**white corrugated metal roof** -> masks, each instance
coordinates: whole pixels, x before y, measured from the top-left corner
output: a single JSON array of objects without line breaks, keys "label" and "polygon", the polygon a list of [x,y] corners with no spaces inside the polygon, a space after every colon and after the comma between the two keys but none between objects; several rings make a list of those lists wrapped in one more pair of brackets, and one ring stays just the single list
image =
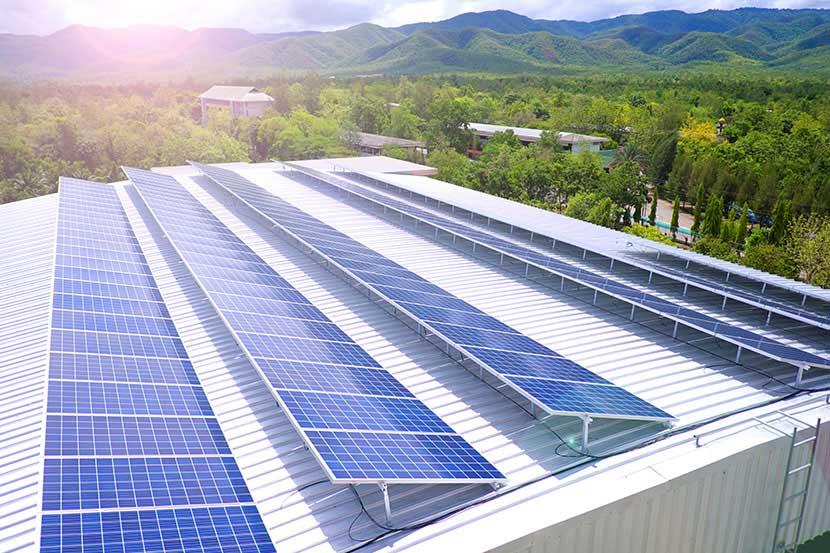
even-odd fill
[{"label": "white corrugated metal roof", "polygon": [[47,361],[47,345],[54,259],[54,235],[56,216],[57,194],[0,205],[0,429],[0,551],[36,550],[36,533],[41,491],[44,408]]},{"label": "white corrugated metal roof", "polygon": [[[360,171],[428,176],[437,174],[437,169],[427,166],[385,156],[368,156],[366,157],[355,157],[297,161],[293,163],[312,169],[324,171],[345,170]],[[260,163],[249,167],[259,167]]]},{"label": "white corrugated metal roof", "polygon": [[[566,437],[579,435],[579,421],[558,416],[544,425],[344,281],[278,237],[254,215],[205,178],[189,179],[195,170],[177,167],[169,171],[264,259],[509,477],[507,492],[495,493],[485,486],[391,486],[394,525],[405,524],[493,494],[494,498],[432,525],[386,538],[368,548],[421,551],[485,551],[658,485],[776,437],[750,417],[803,401],[797,398],[729,418],[715,426],[743,421],[739,433],[725,432],[696,449],[691,431],[623,455],[596,461],[565,474],[543,478],[576,462],[563,453],[553,430]],[[559,292],[549,281],[532,281],[276,174],[279,164],[252,166],[237,164],[232,168],[329,224],[550,347],[677,416],[683,426],[779,397],[784,387],[770,378],[793,380],[793,368],[761,358],[751,358],[752,367],[736,365],[716,340],[677,341],[662,332],[659,321],[632,321],[601,300],[597,306]],[[349,489],[329,482],[214,312],[129,185],[119,192],[175,323],[279,553],[346,550],[383,532],[368,521]],[[54,196],[0,206],[0,283],[0,420],[19,425],[20,433],[0,435],[0,549],[33,549],[40,486],[42,402],[53,248]],[[592,447],[601,451],[645,435],[635,423],[600,419],[592,425]],[[382,500],[376,488],[360,488],[371,513],[382,520]],[[830,372],[815,371],[805,385],[830,385]],[[819,402],[803,407],[805,419],[817,413]],[[758,522],[762,532],[768,529],[768,512]]]},{"label": "white corrugated metal roof", "polygon": [[273,102],[274,99],[268,95],[259,91],[255,87],[249,86],[239,86],[215,85],[206,91],[200,94],[199,98],[218,101],[251,102]]},{"label": "white corrugated metal roof", "polygon": [[[469,123],[467,126],[481,136],[491,136],[499,132],[512,131],[516,137],[523,141],[530,142],[538,141],[542,137],[543,130],[528,128],[478,123]],[[567,132],[558,132],[559,142],[564,143],[571,144],[588,142],[593,143],[602,143],[608,141],[608,138],[587,135]]]}]

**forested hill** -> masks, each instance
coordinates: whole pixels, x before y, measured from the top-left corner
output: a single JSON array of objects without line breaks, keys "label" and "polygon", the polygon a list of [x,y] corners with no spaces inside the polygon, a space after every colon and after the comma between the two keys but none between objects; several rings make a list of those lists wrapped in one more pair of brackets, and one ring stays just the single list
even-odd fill
[{"label": "forested hill", "polygon": [[520,72],[580,71],[605,68],[633,70],[706,67],[729,69],[739,67],[830,74],[830,10],[803,9],[795,10],[744,8],[730,11],[713,10],[692,14],[676,11],[661,11],[588,22],[536,20],[504,10],[463,14],[444,21],[419,23],[389,29],[368,23],[327,33],[254,34],[238,29],[202,29],[190,31],[169,27],[138,27],[116,30],[74,26],[44,37],[0,34],[0,76],[61,76],[150,72],[185,74],[266,75],[284,71],[313,71],[326,74],[473,72],[515,73]]}]

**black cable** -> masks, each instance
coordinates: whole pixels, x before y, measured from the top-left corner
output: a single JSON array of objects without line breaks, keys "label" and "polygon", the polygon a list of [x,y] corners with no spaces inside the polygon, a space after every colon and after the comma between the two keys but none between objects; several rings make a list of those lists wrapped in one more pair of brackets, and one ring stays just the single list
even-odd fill
[{"label": "black cable", "polygon": [[323,479],[306,484],[296,489],[295,489],[284,498],[280,505],[280,509],[284,508],[285,502],[289,499],[294,495],[314,486],[326,483],[330,483],[330,479]]}]

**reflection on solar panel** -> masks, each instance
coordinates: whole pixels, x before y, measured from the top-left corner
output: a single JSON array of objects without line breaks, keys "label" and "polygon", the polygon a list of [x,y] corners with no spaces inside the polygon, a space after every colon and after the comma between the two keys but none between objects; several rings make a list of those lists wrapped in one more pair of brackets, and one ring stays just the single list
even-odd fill
[{"label": "reflection on solar panel", "polygon": [[[333,263],[347,271],[357,280],[443,338],[549,414],[586,415],[647,420],[669,420],[670,415],[529,338],[362,244],[230,171],[214,167],[197,165],[201,171],[293,236],[322,253]],[[580,387],[593,390],[581,403],[570,397],[536,393],[539,388],[567,385],[572,389]],[[537,372],[528,378],[525,373],[531,365]],[[361,269],[356,271],[350,264],[357,259]],[[366,271],[373,273],[372,282],[363,276]],[[385,285],[377,284],[378,279],[387,279]]]},{"label": "reflection on solar panel", "polygon": [[[639,290],[631,286],[578,267],[551,254],[544,254],[468,225],[375,192],[347,180],[304,169],[302,173],[292,172],[287,175],[314,186],[327,185],[370,201],[387,209],[391,209],[424,222],[442,230],[523,262],[660,315],[695,329],[772,358],[801,366],[830,367],[830,360],[721,321],[707,315]],[[354,173],[346,173],[351,177],[362,182],[384,184],[370,177]]]},{"label": "reflection on solar panel", "polygon": [[[40,549],[45,552],[126,551],[275,551],[271,541],[180,340],[113,186],[62,178],[59,196],[57,247],[50,353]],[[167,510],[140,510],[159,507]]]},{"label": "reflection on solar panel", "polygon": [[[251,250],[172,177],[131,169],[124,169],[141,197],[255,366],[270,384],[275,396],[334,482],[492,482],[504,479],[502,474],[404,387],[375,360]],[[376,454],[363,447],[372,443]]]}]

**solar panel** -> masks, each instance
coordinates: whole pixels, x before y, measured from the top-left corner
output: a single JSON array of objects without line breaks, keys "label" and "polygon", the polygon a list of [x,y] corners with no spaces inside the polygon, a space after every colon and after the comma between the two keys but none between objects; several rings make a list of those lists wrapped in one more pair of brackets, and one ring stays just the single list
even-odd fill
[{"label": "solar panel", "polygon": [[[357,280],[443,338],[546,412],[553,414],[631,418],[646,420],[671,420],[670,415],[571,361],[567,364],[562,356],[508,326],[419,276],[276,196],[267,192],[235,173],[215,167],[196,165],[201,171],[297,239],[306,242],[307,233],[327,236],[349,247],[347,251],[336,248],[316,248],[333,263],[340,266]],[[589,397],[598,398],[597,409],[592,409],[589,400],[573,408],[573,400],[563,401],[551,394],[535,394],[532,387],[526,385],[514,374],[523,367],[532,365],[537,372],[534,377],[541,383],[575,379],[584,387],[601,386],[602,390]],[[373,260],[370,266],[360,270],[372,272],[372,267],[395,270],[397,277],[420,285],[423,290],[417,291],[368,282],[341,262],[354,260],[356,251],[364,252],[360,257]],[[613,403],[605,399],[609,394],[616,399]],[[613,406],[619,406],[618,413],[610,412]],[[416,311],[408,310],[414,304]]]},{"label": "solar panel", "polygon": [[[404,387],[375,360],[248,247],[172,177],[133,169],[124,169],[150,211],[253,364],[271,386],[274,395],[333,482],[353,483],[366,482],[492,482],[504,479],[501,473]],[[350,436],[373,442],[381,437],[399,446],[387,448],[381,461],[370,453],[329,446]],[[432,466],[419,471],[408,468],[423,461],[425,444],[452,444],[441,456],[433,456]]]},{"label": "solar panel", "polygon": [[799,308],[789,303],[758,293],[754,293],[735,285],[711,280],[693,272],[671,267],[666,264],[652,261],[632,254],[625,256],[625,261],[641,268],[682,283],[686,283],[705,290],[720,294],[770,310],[781,315],[812,324],[830,330],[830,315],[823,314],[809,309]]},{"label": "solar panel", "polygon": [[62,178],[59,193],[57,243],[47,395],[40,550],[49,552],[186,550],[191,551],[275,551],[271,541],[179,337],[113,186]]},{"label": "solar panel", "polygon": [[86,551],[127,552],[199,551],[237,553],[263,553],[275,551],[255,505],[242,505],[204,508],[192,508],[115,511],[85,511],[78,513],[44,514],[42,518],[40,552],[45,553],[81,553]]},{"label": "solar panel", "polygon": [[[541,253],[490,233],[484,232],[469,225],[431,212],[373,191],[355,183],[328,175],[316,177],[317,172],[301,173],[304,182],[314,185],[324,184],[354,195],[386,208],[390,208],[487,247],[495,251],[509,255],[516,259],[586,286],[740,346],[788,363],[830,368],[830,360],[721,321],[715,318],[681,306],[615,280],[575,266],[553,254]],[[363,182],[374,183],[381,182],[364,175],[349,172],[348,175]]]}]

